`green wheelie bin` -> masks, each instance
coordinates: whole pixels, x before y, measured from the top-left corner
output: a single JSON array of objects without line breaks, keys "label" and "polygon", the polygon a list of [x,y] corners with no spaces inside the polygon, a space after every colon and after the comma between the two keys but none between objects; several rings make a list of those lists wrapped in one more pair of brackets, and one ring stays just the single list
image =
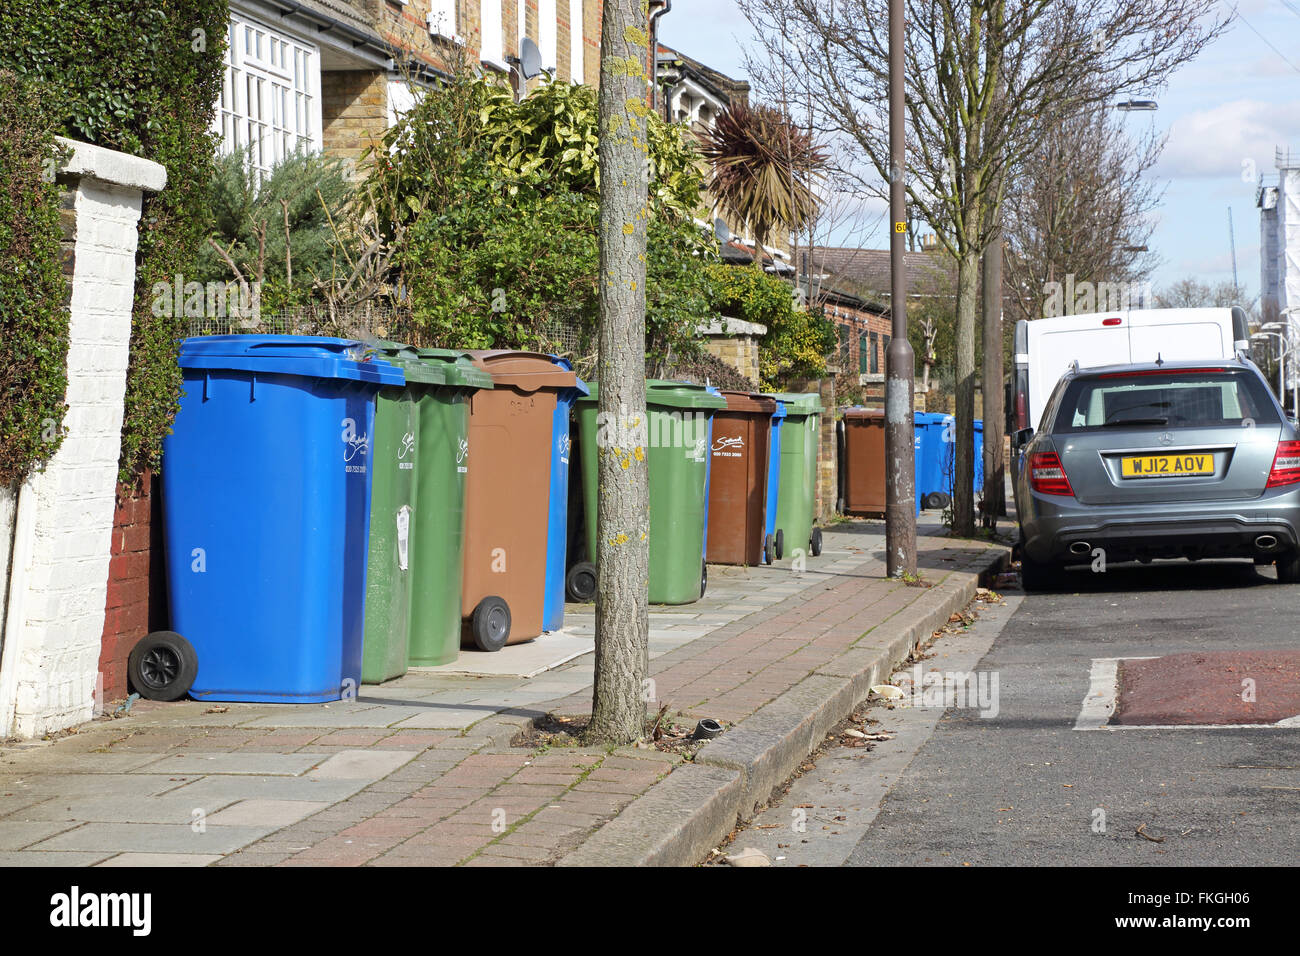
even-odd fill
[{"label": "green wheelie bin", "polygon": [[773,396],[785,404],[786,416],[781,432],[779,484],[776,525],[785,531],[788,553],[805,548],[813,557],[821,553],[821,529],[813,527],[820,435],[820,418],[824,411],[817,393],[779,393]]},{"label": "green wheelie bin", "polygon": [[[655,379],[647,380],[647,446],[650,524],[649,541],[649,602],[654,604],[679,605],[700,600],[703,585],[706,493],[709,466],[708,439],[714,411],[726,407],[726,400],[700,385]],[[599,386],[589,382],[590,394],[576,400],[575,413],[578,425],[587,558],[569,570],[567,592],[575,601],[594,598],[597,507],[597,457],[599,434],[598,412]]]},{"label": "green wheelie bin", "polygon": [[419,464],[416,475],[415,535],[412,548],[413,583],[408,658],[409,666],[436,666],[457,660],[461,643],[461,601],[464,547],[466,486],[469,463],[469,398],[475,391],[495,388],[491,375],[478,368],[468,354],[451,350],[420,349],[416,352],[422,363],[439,368],[445,377],[444,386],[430,389],[419,405]]},{"label": "green wheelie bin", "polygon": [[370,525],[367,559],[364,638],[361,677],[363,683],[381,683],[406,673],[412,599],[411,549],[414,536],[420,409],[434,387],[444,385],[447,377],[440,367],[420,362],[414,350],[396,342],[374,341],[367,343],[368,348],[405,373],[405,385],[384,387],[378,392],[369,460],[372,482]]}]

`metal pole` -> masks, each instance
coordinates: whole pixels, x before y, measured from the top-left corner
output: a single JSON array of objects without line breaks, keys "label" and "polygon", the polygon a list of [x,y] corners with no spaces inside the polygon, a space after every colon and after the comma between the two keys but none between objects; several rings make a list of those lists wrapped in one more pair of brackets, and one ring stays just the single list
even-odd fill
[{"label": "metal pole", "polygon": [[893,578],[917,573],[916,545],[913,405],[914,355],[908,336],[906,309],[906,273],[905,262],[907,219],[905,203],[904,74],[904,0],[889,0],[889,132],[891,163],[890,175],[891,263],[891,313],[892,335],[886,354],[885,422],[886,426],[886,532],[887,574]]}]

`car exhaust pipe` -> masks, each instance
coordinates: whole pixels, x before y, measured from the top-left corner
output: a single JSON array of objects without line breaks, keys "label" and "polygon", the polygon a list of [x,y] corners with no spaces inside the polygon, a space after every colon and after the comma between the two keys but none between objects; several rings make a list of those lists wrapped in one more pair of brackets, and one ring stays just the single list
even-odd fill
[{"label": "car exhaust pipe", "polygon": [[1277,545],[1278,541],[1276,537],[1272,535],[1264,534],[1257,537],[1254,542],[1256,547],[1260,550],[1266,551],[1274,549]]},{"label": "car exhaust pipe", "polygon": [[1089,543],[1085,541],[1077,541],[1070,544],[1069,549],[1070,553],[1076,555],[1085,555],[1090,553],[1092,549]]}]

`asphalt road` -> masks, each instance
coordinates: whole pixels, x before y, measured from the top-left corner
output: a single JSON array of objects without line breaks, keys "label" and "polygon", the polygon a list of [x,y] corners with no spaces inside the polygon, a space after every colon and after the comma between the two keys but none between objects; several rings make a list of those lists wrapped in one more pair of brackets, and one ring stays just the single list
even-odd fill
[{"label": "asphalt road", "polygon": [[[941,640],[926,667],[996,673],[999,693],[996,716],[941,706],[872,711],[896,739],[879,743],[868,755],[833,747],[779,805],[764,812],[733,846],[757,845],[785,865],[1295,865],[1300,862],[1300,729],[1073,729],[1087,695],[1093,658],[1152,657],[1179,652],[1296,650],[1300,645],[1300,586],[1278,586],[1268,571],[1240,562],[1111,565],[1105,573],[1071,572],[1066,592],[1011,597],[1006,608],[992,608],[969,634]],[[788,822],[801,803],[811,818],[794,834]]]}]

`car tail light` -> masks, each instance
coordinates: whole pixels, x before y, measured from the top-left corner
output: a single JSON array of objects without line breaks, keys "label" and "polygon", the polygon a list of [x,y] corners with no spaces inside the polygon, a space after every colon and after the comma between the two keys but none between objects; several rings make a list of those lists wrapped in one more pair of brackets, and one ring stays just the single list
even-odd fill
[{"label": "car tail light", "polygon": [[1017,430],[1022,430],[1028,426],[1028,419],[1027,396],[1025,391],[1017,389],[1015,396],[1015,420]]},{"label": "car tail light", "polygon": [[1300,441],[1279,441],[1267,483],[1267,487],[1277,487],[1300,482]]},{"label": "car tail light", "polygon": [[1053,452],[1031,454],[1029,463],[1031,488],[1037,493],[1059,495],[1073,495],[1073,491],[1058,455]]},{"label": "car tail light", "polygon": [[1103,326],[1117,326],[1122,324],[1122,319],[1117,317],[1104,319],[1102,323]]}]

